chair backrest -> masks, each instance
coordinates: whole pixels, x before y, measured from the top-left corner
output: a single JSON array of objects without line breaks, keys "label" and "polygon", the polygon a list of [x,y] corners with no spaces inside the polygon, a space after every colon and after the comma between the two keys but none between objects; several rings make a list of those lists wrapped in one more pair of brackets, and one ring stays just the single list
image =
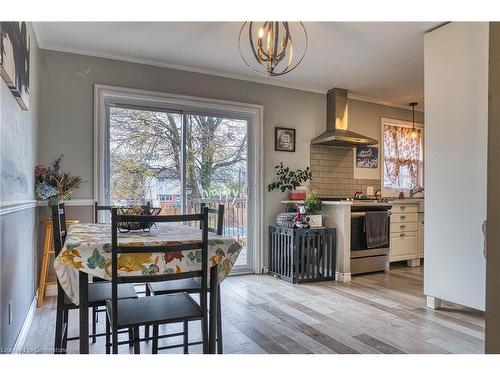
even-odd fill
[{"label": "chair backrest", "polygon": [[[218,235],[223,235],[224,215],[224,208],[225,208],[223,204],[219,204],[217,209],[208,208],[208,231],[214,233]],[[206,203],[200,203],[200,210],[202,213],[205,207],[206,207]],[[200,229],[202,229],[201,222],[200,224]],[[215,228],[213,225],[215,222]]]},{"label": "chair backrest", "polygon": [[53,239],[55,254],[56,257],[61,251],[65,241],[67,233],[66,230],[65,207],[64,203],[59,203],[51,206],[52,225],[53,231]]},{"label": "chair backrest", "polygon": [[[99,205],[97,201],[95,201],[94,204],[94,223],[99,223],[99,211],[107,211],[111,213],[113,206],[105,205]],[[149,202],[147,202],[146,206],[140,206],[146,209],[150,209],[151,207],[151,203]]]},{"label": "chair backrest", "polygon": [[[201,278],[199,293],[200,293],[200,305],[204,314],[208,311],[207,307],[208,277],[208,228],[206,224],[208,220],[208,208],[204,208],[203,212],[199,214],[175,215],[156,216],[150,215],[118,215],[118,208],[112,208],[111,220],[112,230],[111,246],[112,258],[111,266],[112,276],[112,322],[117,322],[117,285],[121,283],[141,283],[198,277]],[[183,244],[179,244],[176,240],[172,244],[149,246],[132,246],[120,245],[118,241],[118,222],[176,223],[180,224],[199,221],[202,223],[201,239],[198,241],[193,241]],[[201,268],[200,270],[152,275],[124,276],[118,276],[118,258],[119,254],[128,253],[166,253],[182,251],[195,250],[201,251]]]}]

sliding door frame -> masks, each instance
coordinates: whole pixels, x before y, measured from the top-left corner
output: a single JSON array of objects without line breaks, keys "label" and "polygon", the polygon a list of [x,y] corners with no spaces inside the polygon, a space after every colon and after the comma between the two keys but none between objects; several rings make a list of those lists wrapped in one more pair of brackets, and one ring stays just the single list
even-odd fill
[{"label": "sliding door frame", "polygon": [[[247,194],[249,211],[247,237],[248,245],[252,250],[251,266],[254,273],[262,273],[264,256],[264,222],[263,217],[264,207],[263,124],[263,106],[254,104],[166,93],[154,91],[128,88],[101,84],[94,84],[94,137],[93,190],[94,200],[101,203],[109,200],[106,194],[105,182],[108,177],[106,161],[106,156],[109,152],[105,140],[109,139],[109,124],[107,124],[106,108],[112,105],[122,105],[141,106],[145,108],[165,110],[180,111],[185,114],[200,113],[204,115],[226,117],[246,120],[248,135],[248,175],[249,181]],[[183,127],[185,133],[186,126]]]}]

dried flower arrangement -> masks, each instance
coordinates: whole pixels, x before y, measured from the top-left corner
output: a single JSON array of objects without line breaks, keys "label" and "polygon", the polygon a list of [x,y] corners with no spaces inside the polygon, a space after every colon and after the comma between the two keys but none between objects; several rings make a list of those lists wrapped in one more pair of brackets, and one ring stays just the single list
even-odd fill
[{"label": "dried flower arrangement", "polygon": [[62,154],[48,167],[46,167],[39,165],[35,167],[35,191],[38,198],[42,200],[48,200],[50,205],[58,203],[61,200],[67,200],[71,199],[72,192],[76,189],[79,188],[81,183],[84,182],[80,176],[73,176],[68,173],[62,172],[60,170],[60,166],[63,155]]}]

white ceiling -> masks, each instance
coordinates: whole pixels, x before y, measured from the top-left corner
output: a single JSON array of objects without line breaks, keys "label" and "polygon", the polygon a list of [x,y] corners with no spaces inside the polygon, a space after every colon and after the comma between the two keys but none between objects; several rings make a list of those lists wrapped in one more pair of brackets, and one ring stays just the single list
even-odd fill
[{"label": "white ceiling", "polygon": [[319,92],[324,92],[333,87],[347,88],[353,94],[391,104],[406,106],[409,102],[416,101],[423,104],[423,41],[425,32],[440,24],[435,22],[368,22],[311,22],[305,23],[309,38],[309,48],[301,65],[291,73],[280,77],[264,77],[250,70],[243,62],[238,51],[237,38],[242,23],[228,22],[38,22],[34,25],[38,43],[41,48],[80,53],[214,74]]}]

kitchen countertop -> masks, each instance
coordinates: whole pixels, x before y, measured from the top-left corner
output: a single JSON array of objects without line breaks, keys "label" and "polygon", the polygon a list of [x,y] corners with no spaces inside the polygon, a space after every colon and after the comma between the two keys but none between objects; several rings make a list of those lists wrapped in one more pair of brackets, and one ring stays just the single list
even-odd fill
[{"label": "kitchen countertop", "polygon": [[[351,201],[322,201],[322,204],[325,205],[353,205],[353,202]],[[288,204],[290,203],[301,204],[305,202],[302,200],[284,200],[280,202],[283,204]]]},{"label": "kitchen countertop", "polygon": [[410,198],[400,199],[397,198],[393,199],[389,199],[390,202],[394,204],[419,204],[419,203],[424,201],[424,198]]}]

